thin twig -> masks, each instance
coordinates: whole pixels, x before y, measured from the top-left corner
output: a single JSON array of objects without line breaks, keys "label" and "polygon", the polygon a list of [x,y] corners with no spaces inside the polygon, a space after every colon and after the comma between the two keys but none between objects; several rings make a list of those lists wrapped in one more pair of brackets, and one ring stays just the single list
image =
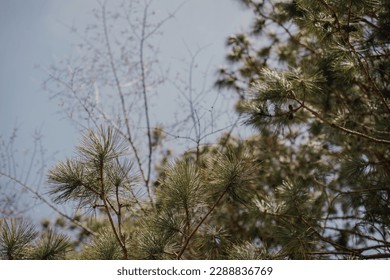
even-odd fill
[{"label": "thin twig", "polygon": [[66,214],[61,211],[56,207],[49,201],[36,191],[30,186],[29,186],[18,179],[14,177],[0,171],[0,175],[4,176],[10,179],[18,184],[23,188],[34,195],[45,204],[61,216],[68,220],[73,224],[81,228],[88,233],[93,236],[96,236],[96,233],[92,230],[78,221],[72,218]]},{"label": "thin twig", "polygon": [[136,146],[133,139],[128,116],[129,115],[126,108],[126,104],[118,76],[112,53],[110,41],[107,28],[105,4],[102,4],[102,15],[103,25],[105,40],[106,45],[111,69],[115,80],[115,84],[117,89],[117,92],[120,98],[121,107],[125,125],[126,127],[127,134],[126,138],[129,142],[136,158],[137,164],[145,183],[147,182],[147,177],[145,177],[145,173],[143,169],[142,163]]},{"label": "thin twig", "polygon": [[152,196],[150,183],[152,158],[153,149],[151,133],[150,119],[148,101],[146,82],[146,78],[144,56],[144,45],[147,38],[146,33],[146,28],[149,4],[145,4],[144,13],[142,23],[142,28],[139,49],[139,56],[141,72],[142,94],[143,94],[145,118],[147,130],[148,144],[148,160],[147,167],[148,165],[147,172],[146,180],[145,182],[149,198],[152,205],[154,205]]}]

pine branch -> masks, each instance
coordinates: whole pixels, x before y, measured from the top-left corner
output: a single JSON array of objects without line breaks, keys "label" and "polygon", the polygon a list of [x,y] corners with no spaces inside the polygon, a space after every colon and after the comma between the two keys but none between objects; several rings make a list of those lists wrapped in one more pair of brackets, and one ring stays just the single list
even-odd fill
[{"label": "pine branch", "polygon": [[205,221],[208,217],[214,210],[219,203],[228,191],[230,187],[229,185],[221,194],[213,205],[205,215],[199,222],[192,231],[191,233],[186,239],[181,249],[177,255],[177,259],[181,259],[181,257],[185,251],[190,241],[198,230],[199,228]]},{"label": "pine branch", "polygon": [[146,4],[144,9],[144,13],[142,21],[142,27],[139,50],[139,56],[141,72],[142,91],[144,102],[144,107],[146,122],[147,129],[148,145],[148,165],[146,181],[145,182],[148,194],[149,199],[152,205],[154,205],[151,189],[150,183],[151,175],[151,168],[153,148],[152,141],[150,120],[149,109],[147,93],[146,80],[145,66],[144,57],[144,45],[147,38],[145,34],[146,30],[148,7],[149,4]]},{"label": "pine branch", "polygon": [[98,175],[100,176],[101,188],[100,199],[102,200],[104,207],[106,211],[106,214],[109,220],[110,225],[113,232],[122,250],[123,255],[123,259],[128,259],[128,254],[127,250],[126,245],[122,239],[121,235],[118,232],[114,223],[109,206],[107,199],[107,195],[105,191],[104,176],[104,166],[102,161],[99,170],[100,174]]},{"label": "pine branch", "polygon": [[295,97],[292,99],[299,103],[302,107],[308,111],[318,119],[322,121],[323,123],[328,125],[334,128],[336,128],[340,130],[349,134],[357,136],[362,137],[371,141],[374,142],[382,144],[390,145],[390,140],[382,139],[373,137],[363,133],[346,128],[339,125],[321,116],[317,111],[306,105],[306,104]]},{"label": "pine branch", "polygon": [[361,258],[366,260],[375,259],[389,259],[390,257],[390,253],[377,253],[379,254],[367,255],[369,256],[363,255],[360,256]]}]

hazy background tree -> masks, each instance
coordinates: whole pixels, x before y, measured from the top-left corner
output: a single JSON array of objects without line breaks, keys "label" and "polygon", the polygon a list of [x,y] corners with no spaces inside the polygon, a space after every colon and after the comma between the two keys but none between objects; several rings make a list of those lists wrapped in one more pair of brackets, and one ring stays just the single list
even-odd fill
[{"label": "hazy background tree", "polygon": [[[228,115],[220,109],[226,102],[217,102],[219,95],[207,96],[210,91],[206,82],[208,73],[207,65],[198,70],[197,59],[203,48],[184,46],[189,54],[189,60],[183,57],[184,73],[172,72],[168,65],[163,65],[159,47],[163,36],[163,27],[169,20],[174,20],[175,14],[180,11],[180,6],[165,15],[155,10],[152,1],[102,1],[93,12],[95,22],[87,26],[85,33],[77,33],[80,38],[77,55],[61,60],[46,70],[50,78],[45,83],[45,87],[60,104],[64,112],[77,126],[81,131],[91,127],[98,128],[102,123],[111,126],[127,139],[135,159],[135,163],[144,183],[149,199],[153,201],[153,190],[152,181],[154,164],[168,153],[165,142],[176,140],[176,145],[180,144],[179,140],[185,140],[185,148],[197,147],[208,142],[208,137],[221,130],[222,126],[228,127],[230,119],[220,121],[222,113]],[[168,83],[176,92],[162,95],[163,89]]]},{"label": "hazy background tree", "polygon": [[228,58],[232,66],[220,69],[219,86],[235,89],[240,98],[236,109],[245,116],[245,123],[258,129],[259,135],[247,142],[259,153],[258,160],[262,162],[261,178],[258,182],[257,217],[245,225],[255,225],[251,230],[258,241],[270,251],[288,258],[341,258],[346,255],[361,258],[389,257],[389,180],[390,176],[389,131],[389,32],[389,1],[240,1],[254,13],[253,27],[249,32],[231,36],[227,42],[230,47]]},{"label": "hazy background tree", "polygon": [[[39,192],[42,185],[45,180],[46,165],[49,157],[45,148],[42,142],[42,134],[40,130],[36,130],[34,134],[31,138],[32,144],[32,148],[28,147],[22,147],[19,134],[20,128],[16,126],[12,131],[11,135],[0,135],[0,215],[1,217],[12,218],[20,217],[24,215],[33,208],[41,204],[39,200],[35,201],[31,200],[31,195],[35,196],[33,192]],[[33,186],[38,186],[38,188],[32,187],[29,184]]]}]

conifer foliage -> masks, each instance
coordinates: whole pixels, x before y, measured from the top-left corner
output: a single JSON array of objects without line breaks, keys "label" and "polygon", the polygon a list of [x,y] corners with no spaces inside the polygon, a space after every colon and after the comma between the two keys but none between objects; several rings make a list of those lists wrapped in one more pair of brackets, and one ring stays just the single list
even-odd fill
[{"label": "conifer foliage", "polygon": [[216,85],[237,93],[236,111],[243,117],[242,126],[253,126],[255,134],[245,139],[236,138],[229,132],[222,136],[218,143],[188,151],[178,159],[164,159],[156,165],[153,187],[147,192],[141,175],[134,171],[132,162],[137,160],[136,155],[127,149],[126,140],[114,128],[108,127],[86,131],[74,157],[59,163],[48,173],[49,193],[56,203],[71,203],[82,212],[78,223],[83,225],[79,237],[81,242],[73,244],[74,252],[69,253],[69,239],[50,231],[37,242],[37,232],[27,224],[4,221],[0,225],[0,258],[157,259],[390,259],[390,49],[390,0],[312,0],[239,0],[245,8],[252,9],[254,20],[249,32],[230,36],[227,41],[229,52],[227,56],[228,66],[220,69]]},{"label": "conifer foliage", "polygon": [[43,260],[47,260],[64,259],[69,251],[71,251],[71,246],[69,238],[63,234],[58,234],[51,230],[44,233],[39,236],[38,231],[29,223],[23,220],[16,220],[14,219],[9,221],[1,221],[0,226],[0,259],[7,259],[11,260],[18,259]]},{"label": "conifer foliage", "polygon": [[258,183],[258,191],[266,197],[259,197],[256,204],[262,218],[258,217],[256,229],[259,233],[256,237],[271,251],[288,258],[385,258],[389,258],[389,211],[390,155],[389,34],[390,2],[371,0],[334,1],[330,0],[308,1],[243,1],[242,4],[253,11],[255,19],[250,32],[231,36],[227,42],[230,49],[228,59],[231,63],[228,68],[221,68],[217,85],[235,90],[240,98],[236,109],[245,117],[245,123],[256,128],[260,133],[245,144],[259,151],[264,175]]}]

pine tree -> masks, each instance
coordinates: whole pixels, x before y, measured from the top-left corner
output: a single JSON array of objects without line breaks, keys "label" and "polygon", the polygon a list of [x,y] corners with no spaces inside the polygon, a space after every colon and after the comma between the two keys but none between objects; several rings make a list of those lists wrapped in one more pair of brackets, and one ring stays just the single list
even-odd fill
[{"label": "pine tree", "polygon": [[272,252],[276,252],[279,257],[306,259],[311,258],[388,258],[389,242],[390,123],[389,66],[389,1],[362,0],[342,1],[321,0],[317,1],[249,1],[240,1],[254,12],[255,21],[250,32],[233,36],[228,39],[230,67],[221,69],[217,85],[235,90],[240,98],[236,109],[245,117],[245,123],[258,129],[259,134],[246,143],[259,153],[258,160],[262,161],[262,180],[258,181],[258,192],[263,194],[257,202],[260,217],[256,220],[255,237]]},{"label": "pine tree", "polygon": [[229,148],[223,151],[215,151],[202,157],[202,162],[196,162],[196,155],[183,158],[162,167],[158,187],[155,192],[155,204],[151,204],[142,193],[136,194],[136,188],[142,189],[136,175],[132,174],[130,165],[122,157],[130,157],[123,148],[123,139],[111,129],[101,128],[98,132],[87,131],[78,147],[76,156],[59,163],[49,172],[50,193],[57,203],[76,202],[77,209],[84,210],[83,216],[87,216],[92,212],[107,221],[99,226],[87,243],[81,245],[81,254],[76,258],[97,259],[204,259],[228,258],[228,252],[233,244],[227,231],[220,222],[212,218],[224,205],[238,203],[244,205],[252,204],[246,188],[255,180],[258,166],[244,148],[237,149]]}]

